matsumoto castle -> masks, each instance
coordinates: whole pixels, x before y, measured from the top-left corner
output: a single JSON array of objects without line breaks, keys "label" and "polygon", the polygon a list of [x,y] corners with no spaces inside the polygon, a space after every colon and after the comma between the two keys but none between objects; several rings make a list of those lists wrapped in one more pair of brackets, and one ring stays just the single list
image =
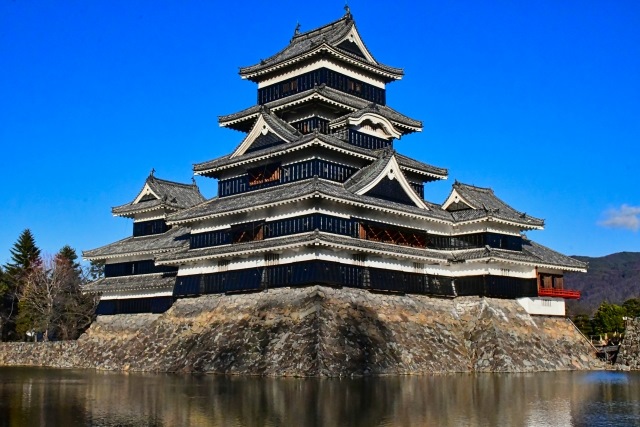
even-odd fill
[{"label": "matsumoto castle", "polygon": [[447,170],[406,157],[394,149],[394,140],[422,131],[422,123],[386,105],[386,84],[401,79],[404,70],[379,63],[362,40],[349,10],[341,19],[303,34],[298,27],[288,46],[269,58],[239,70],[242,78],[257,83],[257,104],[238,112],[219,117],[220,125],[244,133],[236,148],[227,155],[193,165],[193,173],[218,180],[218,197],[204,199],[196,185],[165,181],[151,174],[131,202],[111,209],[114,215],[133,219],[133,236],[83,253],[84,259],[105,262],[104,277],[85,287],[87,292],[101,293],[98,314],[165,312],[176,299],[206,294],[244,292],[313,285],[356,288],[393,294],[422,294],[448,298],[471,295],[517,299],[530,314],[565,315],[564,298],[579,298],[579,292],[563,289],[564,271],[586,271],[586,265],[527,239],[522,232],[543,229],[544,221],[516,210],[497,197],[491,189],[454,182],[450,195],[441,204],[424,200],[424,185],[447,178]]}]

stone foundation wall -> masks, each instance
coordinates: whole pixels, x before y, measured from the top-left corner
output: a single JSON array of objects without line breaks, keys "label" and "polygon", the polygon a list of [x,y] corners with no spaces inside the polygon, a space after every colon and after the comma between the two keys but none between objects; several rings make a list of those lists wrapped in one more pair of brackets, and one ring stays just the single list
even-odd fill
[{"label": "stone foundation wall", "polygon": [[628,367],[628,369],[640,370],[640,318],[636,318],[634,319],[630,319],[625,322],[625,331],[624,338],[621,343],[615,362],[620,367]]},{"label": "stone foundation wall", "polygon": [[362,290],[314,286],[298,289],[277,289],[259,293],[232,295],[211,295],[179,300],[163,315],[127,315],[101,316],[78,341],[51,343],[6,343],[0,345],[0,365],[25,365],[165,372],[195,372],[279,376],[331,376],[441,373],[446,372],[518,372],[600,369],[604,366],[596,359],[591,346],[567,319],[555,317],[530,316],[516,301],[473,297],[442,299],[425,296],[377,294]]}]

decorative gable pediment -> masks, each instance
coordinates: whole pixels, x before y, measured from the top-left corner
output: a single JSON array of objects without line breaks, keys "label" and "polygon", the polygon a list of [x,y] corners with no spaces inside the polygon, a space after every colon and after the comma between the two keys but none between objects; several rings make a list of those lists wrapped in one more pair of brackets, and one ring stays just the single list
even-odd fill
[{"label": "decorative gable pediment", "polygon": [[462,197],[456,189],[453,189],[452,192],[442,206],[443,209],[451,212],[456,211],[470,209],[477,209],[473,205]]},{"label": "decorative gable pediment", "polygon": [[349,32],[341,39],[334,45],[354,54],[362,57],[373,64],[377,64],[377,62],[366,47],[361,38],[354,24],[353,24]]},{"label": "decorative gable pediment", "polygon": [[274,129],[274,127],[269,125],[263,114],[260,114],[257,119],[251,130],[242,142],[233,153],[230,158],[238,157],[246,153],[255,144],[259,144],[264,147],[287,141],[287,139],[279,132]]},{"label": "decorative gable pediment", "polygon": [[139,194],[136,198],[132,203],[133,204],[137,204],[141,202],[150,200],[155,199],[160,199],[159,195],[155,193],[147,181]]},{"label": "decorative gable pediment", "polygon": [[412,203],[420,208],[428,210],[428,208],[422,199],[418,196],[409,183],[400,168],[395,155],[391,155],[387,160],[385,167],[380,170],[377,174],[371,177],[366,184],[356,189],[355,193],[359,195],[369,195],[380,198],[385,198],[403,203]]},{"label": "decorative gable pediment", "polygon": [[347,124],[351,126],[358,126],[358,130],[365,133],[369,133],[375,136],[387,139],[392,138],[398,139],[403,135],[397,131],[390,121],[381,115],[373,113],[365,113],[358,117],[351,117],[347,119]]}]

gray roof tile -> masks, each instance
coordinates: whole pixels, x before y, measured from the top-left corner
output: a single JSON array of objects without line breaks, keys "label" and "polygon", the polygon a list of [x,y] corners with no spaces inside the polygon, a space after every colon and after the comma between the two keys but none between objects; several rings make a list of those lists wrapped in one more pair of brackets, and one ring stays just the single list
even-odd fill
[{"label": "gray roof tile", "polygon": [[357,192],[368,184],[380,174],[387,166],[394,154],[394,150],[386,149],[388,150],[380,150],[378,159],[369,165],[360,169],[360,170],[351,176],[344,184],[345,189],[353,193]]},{"label": "gray roof tile", "polygon": [[[406,126],[422,129],[422,122],[404,116],[400,117],[399,113],[387,107],[373,103],[369,103],[365,107],[334,119],[330,121],[329,125],[333,128],[333,126],[341,123],[350,118],[358,118],[369,113],[380,115],[391,121],[395,121]],[[409,133],[408,131],[403,133]]]},{"label": "gray roof tile", "polygon": [[193,184],[184,184],[160,179],[150,175],[145,182],[145,186],[149,185],[150,188],[160,199],[147,200],[134,203],[135,199],[126,204],[112,208],[112,212],[114,215],[131,217],[140,212],[162,208],[177,210],[191,207],[206,200],[199,191],[197,185]]},{"label": "gray roof tile", "polygon": [[375,62],[371,62],[366,59],[338,47],[338,44],[350,31],[356,25],[349,13],[340,19],[316,29],[299,34],[295,34],[288,45],[282,50],[269,58],[261,60],[260,63],[250,66],[240,68],[240,74],[244,76],[249,76],[267,69],[284,61],[290,60],[310,52],[322,45],[326,44],[338,50],[343,54],[372,67],[377,68],[384,72],[396,75],[399,77],[404,73],[402,69],[391,67]]},{"label": "gray roof tile", "polygon": [[525,263],[540,266],[550,266],[562,269],[586,270],[587,265],[582,262],[564,255],[532,241],[527,239],[523,239],[523,248],[521,252],[487,247],[485,248],[454,252],[451,260],[464,261],[494,259]]},{"label": "gray roof tile", "polygon": [[164,233],[138,237],[129,237],[107,245],[91,250],[83,251],[83,257],[87,259],[104,259],[118,257],[133,254],[148,254],[152,255],[162,252],[178,250],[189,245],[189,228],[179,227],[174,227]]},{"label": "gray roof tile", "polygon": [[453,184],[453,188],[464,200],[470,204],[472,209],[459,210],[452,212],[453,217],[459,222],[470,221],[490,217],[529,226],[536,228],[544,226],[544,221],[516,210],[494,195],[493,189],[473,186],[457,182]]},{"label": "gray roof tile", "polygon": [[450,256],[449,252],[395,245],[331,234],[317,231],[295,235],[252,242],[247,242],[199,249],[187,250],[176,253],[158,256],[157,261],[164,264],[176,265],[189,260],[215,258],[223,258],[240,254],[253,253],[260,253],[283,249],[287,247],[296,247],[313,245],[347,247],[351,250],[373,251],[390,255],[397,254],[418,259],[438,260],[445,263]]},{"label": "gray roof tile", "polygon": [[153,274],[138,275],[104,278],[102,278],[90,283],[83,287],[83,292],[88,293],[100,293],[104,295],[117,294],[124,292],[138,291],[143,292],[172,292],[175,284],[176,273],[155,273]]},{"label": "gray roof tile", "polygon": [[[371,150],[353,145],[332,135],[327,135],[319,133],[314,133],[300,136],[296,141],[285,144],[274,146],[244,154],[232,158],[230,154],[211,160],[193,165],[193,169],[195,173],[204,174],[214,173],[218,170],[233,167],[236,165],[245,164],[254,160],[279,156],[286,150],[291,150],[306,144],[310,144],[314,145],[314,142],[321,142],[346,154],[352,153],[361,157],[365,156],[373,158],[378,157],[380,150]],[[446,178],[448,173],[447,169],[441,168],[424,163],[396,153],[396,159],[401,167],[412,169],[418,173],[429,176],[430,179],[442,179]]]},{"label": "gray roof tile", "polygon": [[[272,111],[276,112],[290,104],[315,95],[326,97],[329,101],[344,105],[353,110],[352,112],[374,107],[371,102],[321,84],[315,88],[293,95],[263,104]],[[408,117],[387,106],[375,105],[376,111],[396,125],[403,126],[410,130],[414,128],[422,128],[422,122]],[[251,120],[253,124],[261,109],[261,105],[254,105],[254,106],[233,114],[223,116],[219,116],[219,122],[221,126],[228,126],[235,128],[232,124]]]}]

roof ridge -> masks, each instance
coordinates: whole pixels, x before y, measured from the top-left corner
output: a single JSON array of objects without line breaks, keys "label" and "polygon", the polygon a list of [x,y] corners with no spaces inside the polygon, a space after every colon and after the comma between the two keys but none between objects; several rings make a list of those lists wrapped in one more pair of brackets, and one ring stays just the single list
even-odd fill
[{"label": "roof ridge", "polygon": [[296,41],[305,40],[313,37],[313,36],[321,34],[324,31],[330,30],[333,27],[344,22],[348,22],[349,21],[354,22],[350,14],[346,14],[337,20],[324,25],[305,32],[300,33],[293,36],[290,43],[291,43],[295,40]]},{"label": "roof ridge", "polygon": [[152,175],[150,175],[147,179],[147,181],[153,180],[155,181],[159,181],[162,183],[173,185],[188,187],[196,187],[197,189],[197,185],[194,183],[188,184],[159,178]]},{"label": "roof ridge", "polygon": [[456,180],[453,185],[455,187],[466,187],[470,189],[494,193],[493,189],[489,187],[481,187],[469,184],[462,183]]}]

